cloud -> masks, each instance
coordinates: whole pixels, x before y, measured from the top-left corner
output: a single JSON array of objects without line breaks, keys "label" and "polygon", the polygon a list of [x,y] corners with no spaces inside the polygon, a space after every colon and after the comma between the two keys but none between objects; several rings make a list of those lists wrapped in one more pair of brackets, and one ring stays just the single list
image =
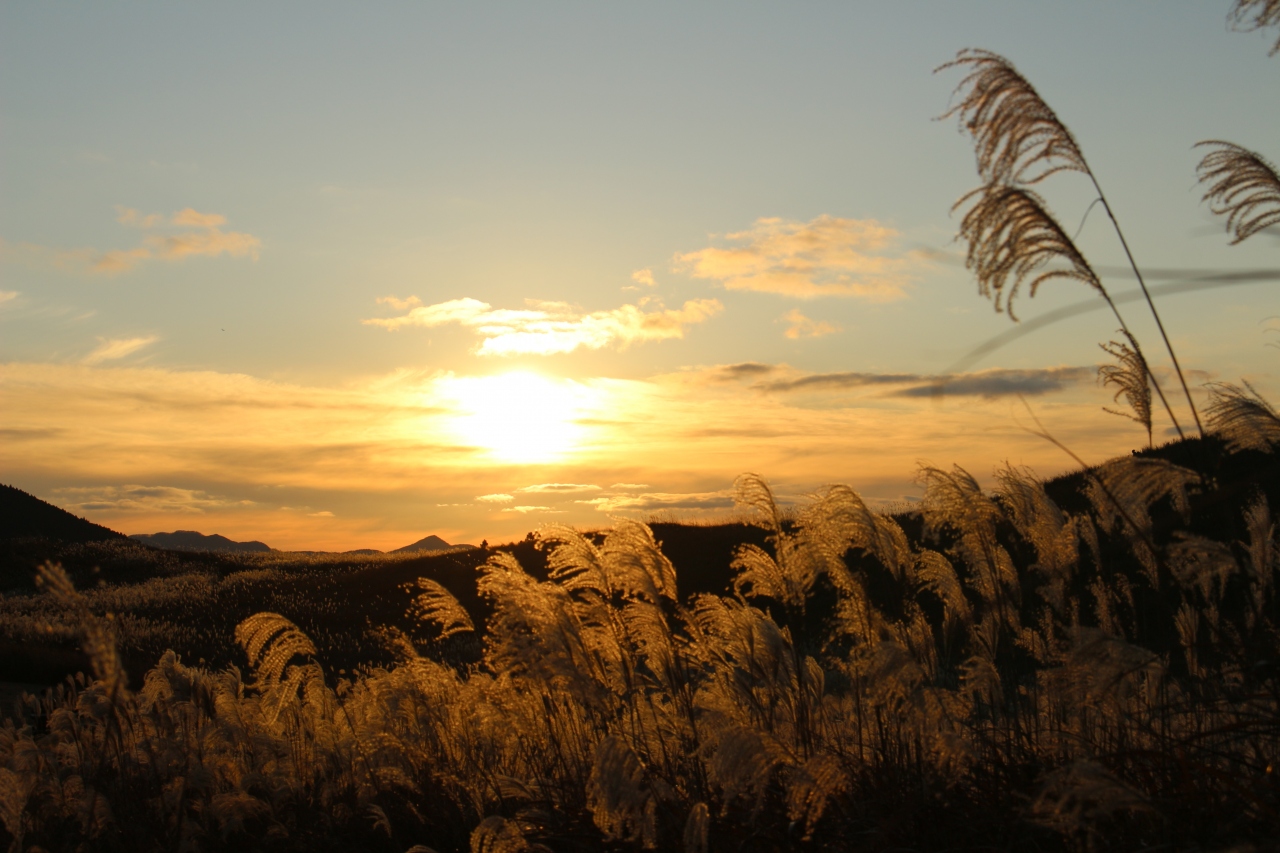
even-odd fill
[{"label": "cloud", "polygon": [[642,286],[653,287],[657,285],[653,274],[651,268],[645,268],[634,271],[631,276],[631,280]]},{"label": "cloud", "polygon": [[769,391],[838,390],[869,386],[906,386],[890,392],[890,396],[914,398],[957,396],[978,396],[989,398],[1018,395],[1035,396],[1064,389],[1067,385],[1093,381],[1097,369],[1090,367],[1054,367],[1035,369],[993,369],[971,373],[947,375],[928,375],[904,373],[888,373],[884,374],[853,372],[815,374],[757,384],[758,388]]},{"label": "cloud", "polygon": [[143,214],[134,209],[118,206],[116,221],[123,225],[144,231],[140,245],[131,248],[100,251],[86,248],[63,249],[26,243],[3,247],[4,254],[30,264],[50,264],[57,268],[108,275],[114,275],[129,271],[145,261],[157,259],[177,262],[190,257],[216,257],[222,255],[257,259],[261,248],[261,239],[247,233],[221,230],[227,218],[219,214],[202,213],[188,207],[169,216],[158,214]]},{"label": "cloud", "polygon": [[163,215],[159,214],[142,215],[138,210],[117,205],[117,222],[123,225],[145,229],[153,229],[166,223]]},{"label": "cloud", "polygon": [[103,361],[119,359],[132,354],[158,340],[158,336],[152,336],[116,339],[100,339],[100,344],[82,360],[84,364],[96,364]]},{"label": "cloud", "polygon": [[141,245],[131,249],[106,251],[92,261],[90,267],[95,272],[114,274],[130,270],[140,262],[150,259],[161,259],[175,261],[198,256],[214,257],[225,254],[235,257],[249,256],[256,260],[261,246],[260,239],[247,233],[222,231],[222,226],[226,224],[226,217],[220,214],[202,213],[190,208],[183,209],[166,218],[160,214],[145,215],[131,208],[117,207],[119,223],[146,231]]},{"label": "cloud", "polygon": [[613,490],[638,490],[648,488],[648,484],[619,483],[615,483],[609,488]]},{"label": "cloud", "polygon": [[226,224],[226,218],[218,214],[202,214],[190,208],[187,208],[174,214],[171,222],[177,226],[186,226],[209,229],[215,229]]},{"label": "cloud", "polygon": [[191,515],[202,514],[206,511],[236,507],[252,506],[254,502],[245,500],[234,500],[215,496],[203,491],[165,486],[151,486],[131,484],[118,486],[58,488],[54,494],[59,503],[67,509],[79,512],[166,513]]},{"label": "cloud", "polygon": [[404,311],[422,305],[421,301],[418,297],[414,296],[402,300],[394,296],[384,296],[376,299],[377,304],[387,304],[396,310]]},{"label": "cloud", "polygon": [[807,317],[797,309],[792,309],[780,318],[790,324],[784,334],[789,339],[816,338],[842,331],[842,328],[838,325],[822,321],[817,321]]},{"label": "cloud", "polygon": [[545,483],[522,487],[515,491],[523,493],[537,493],[570,494],[595,491],[600,491],[601,487],[596,485],[564,483]]},{"label": "cloud", "polygon": [[334,513],[330,511],[321,511],[317,512],[311,513],[306,514],[310,517],[331,518],[335,517]]},{"label": "cloud", "polygon": [[[723,305],[716,299],[689,300],[679,309],[644,310],[645,300],[606,311],[579,313],[566,303],[526,300],[530,307],[522,310],[494,309],[488,304],[471,298],[462,298],[427,306],[417,305],[400,317],[365,319],[364,324],[382,326],[392,331],[409,326],[433,327],[455,323],[471,329],[484,339],[476,351],[479,355],[549,354],[570,352],[579,348],[598,349],[610,346],[624,348],[633,343],[684,337],[685,327],[703,322],[723,310]],[[378,301],[391,303],[391,296]],[[417,297],[402,302],[405,307]]]},{"label": "cloud", "polygon": [[776,372],[781,369],[774,365],[752,362],[716,366],[705,373],[703,379],[715,382],[731,382],[760,377]]},{"label": "cloud", "polygon": [[15,299],[20,295],[18,291],[0,290],[0,305],[4,304]]},{"label": "cloud", "polygon": [[501,512],[514,512],[524,514],[535,512],[558,512],[546,506],[538,506],[520,505],[518,506],[504,508]]},{"label": "cloud", "polygon": [[476,500],[483,503],[508,503],[514,500],[513,496],[509,494],[499,493],[489,494],[476,497]]},{"label": "cloud", "polygon": [[680,509],[698,510],[729,509],[735,505],[731,492],[725,490],[708,493],[648,493],[637,495],[623,495],[604,497],[582,502],[594,505],[600,512],[650,512]]},{"label": "cloud", "polygon": [[759,218],[750,230],[724,235],[727,244],[675,255],[675,269],[699,278],[721,281],[729,290],[749,290],[806,298],[825,296],[852,296],[872,302],[886,302],[904,298],[915,273],[925,260],[920,254],[893,253],[900,233],[873,220],[854,220],[822,215],[806,223],[785,221],[778,218]]}]

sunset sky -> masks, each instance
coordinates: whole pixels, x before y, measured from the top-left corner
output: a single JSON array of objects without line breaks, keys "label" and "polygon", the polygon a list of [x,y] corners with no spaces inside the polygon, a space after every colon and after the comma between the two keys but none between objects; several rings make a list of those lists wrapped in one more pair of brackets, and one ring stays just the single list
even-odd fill
[{"label": "sunset sky", "polygon": [[[0,480],[126,534],[191,529],[293,549],[397,548],[433,532],[452,542],[504,541],[551,522],[598,528],[614,517],[713,518],[731,511],[734,476],[757,471],[790,503],[829,483],[847,483],[877,503],[912,499],[919,463],[959,464],[985,480],[1005,460],[1050,475],[1072,467],[1063,453],[1030,433],[1023,397],[1052,434],[1094,462],[1145,444],[1140,426],[1100,410],[1113,396],[1095,381],[1101,342],[1117,337],[1115,318],[1095,309],[1037,329],[973,361],[964,356],[1012,327],[965,272],[952,203],[978,185],[971,143],[944,114],[961,72],[932,70],[969,46],[1007,55],[1076,134],[1153,286],[1237,271],[1262,271],[1248,283],[1164,295],[1158,305],[1192,383],[1243,379],[1280,401],[1280,233],[1262,233],[1235,247],[1199,198],[1196,141],[1225,138],[1280,161],[1280,56],[1267,57],[1275,34],[1231,32],[1225,2],[938,2],[883,3],[453,3],[4,4],[0,9]],[[1105,214],[1094,208],[1078,241],[1116,295],[1135,288]],[[1084,176],[1062,173],[1040,189],[1071,234],[1095,198]],[[1024,323],[1092,297],[1082,285],[1059,281],[1015,305]],[[1160,371],[1168,365],[1144,304],[1121,306]],[[933,379],[961,364],[962,374],[934,395]]]}]

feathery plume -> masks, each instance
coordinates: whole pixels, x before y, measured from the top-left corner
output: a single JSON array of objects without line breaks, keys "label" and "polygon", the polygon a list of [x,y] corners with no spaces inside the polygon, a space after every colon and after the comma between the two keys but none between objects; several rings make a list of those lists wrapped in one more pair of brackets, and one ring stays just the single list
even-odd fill
[{"label": "feathery plume", "polygon": [[416,586],[423,591],[413,599],[413,603],[407,614],[415,617],[421,621],[433,622],[441,627],[440,640],[458,633],[474,632],[475,626],[469,614],[449,591],[439,583],[429,578],[419,577],[416,581]]},{"label": "feathery plume", "polygon": [[1083,155],[1071,133],[1031,85],[1006,58],[989,51],[977,49],[962,49],[955,59],[938,67],[934,73],[955,67],[970,68],[969,72],[955,88],[953,95],[961,95],[960,101],[938,118],[944,119],[957,114],[961,126],[973,136],[979,173],[988,184],[1034,184],[1057,172],[1067,170],[1090,174]]},{"label": "feathery plume", "polygon": [[1245,380],[1242,388],[1228,383],[1210,383],[1210,402],[1207,412],[1210,429],[1224,439],[1232,451],[1255,450],[1269,454],[1280,440],[1280,414]]},{"label": "feathery plume", "polygon": [[587,803],[595,823],[608,841],[639,842],[646,850],[655,847],[657,840],[657,803],[652,790],[646,780],[645,768],[633,750],[619,738],[611,735],[604,738],[597,747],[592,770],[587,785]]},{"label": "feathery plume", "polygon": [[[1201,200],[1209,203],[1213,214],[1227,217],[1227,231],[1233,235],[1232,244],[1237,244],[1257,233],[1280,223],[1280,176],[1276,167],[1259,154],[1232,143],[1219,140],[1205,140],[1195,146],[1216,146],[1197,164],[1198,183],[1210,185]],[[1276,13],[1280,17],[1280,4]]]},{"label": "feathery plume", "polygon": [[[981,296],[991,298],[997,312],[1007,311],[1012,319],[1017,320],[1012,304],[1019,290],[1029,281],[1029,295],[1034,297],[1039,286],[1045,281],[1056,278],[1076,280],[1090,287],[1110,303],[1110,298],[1094,270],[1037,194],[1029,190],[1000,184],[988,184],[962,197],[956,207],[977,196],[977,200],[961,220],[960,235],[969,243],[965,266],[977,276]],[[1065,261],[1065,266],[1047,267],[1053,261]]]},{"label": "feathery plume", "polygon": [[684,853],[708,853],[708,832],[710,820],[710,812],[705,802],[698,802],[691,809],[687,819],[683,835],[683,841]]},{"label": "feathery plume", "polygon": [[1148,447],[1152,447],[1152,400],[1149,380],[1150,370],[1135,338],[1125,328],[1120,331],[1129,343],[1113,341],[1098,346],[1117,360],[1119,364],[1098,366],[1098,379],[1104,385],[1116,385],[1117,389],[1113,398],[1117,403],[1122,395],[1131,409],[1131,413],[1104,407],[1104,411],[1132,419],[1144,427],[1148,434]]},{"label": "feathery plume", "polygon": [[735,480],[735,491],[734,500],[736,504],[756,510],[758,514],[764,517],[763,526],[777,534],[781,529],[782,517],[771,490],[763,477],[754,473],[744,473]]},{"label": "feathery plume", "polygon": [[308,636],[284,616],[271,612],[260,612],[240,622],[235,629],[235,639],[244,649],[260,685],[270,687],[279,684],[287,666],[294,657],[315,655],[317,650]]},{"label": "feathery plume", "polygon": [[[1253,31],[1272,26],[1280,26],[1280,0],[1237,0],[1228,15],[1228,20],[1233,28],[1242,31]],[[1269,51],[1269,55],[1280,53],[1280,38]]]}]

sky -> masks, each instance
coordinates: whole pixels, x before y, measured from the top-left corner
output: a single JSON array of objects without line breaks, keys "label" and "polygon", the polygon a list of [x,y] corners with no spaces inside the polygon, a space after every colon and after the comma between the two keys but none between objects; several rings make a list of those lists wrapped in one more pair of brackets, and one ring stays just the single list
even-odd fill
[{"label": "sky", "polygon": [[[1272,229],[1233,247],[1196,186],[1197,141],[1222,138],[1280,160],[1280,56],[1267,57],[1276,34],[1231,31],[1228,2],[903,2],[891,3],[215,3],[9,4],[0,5],[0,480],[125,534],[193,529],[295,550],[393,549],[434,533],[451,542],[508,541],[548,523],[599,529],[617,518],[697,521],[733,517],[733,480],[745,471],[764,475],[784,504],[801,504],[825,485],[847,483],[877,507],[918,499],[920,465],[961,466],[985,482],[1005,463],[1053,476],[1075,463],[1034,431],[1037,424],[1091,463],[1145,445],[1145,430],[1102,409],[1122,407],[1096,377],[1117,324],[1085,285],[1057,280],[1015,303],[1021,326],[995,311],[965,267],[955,201],[979,185],[971,141],[945,113],[962,72],[936,69],[965,47],[997,51],[1016,65],[1075,134],[1152,286],[1175,291],[1189,280],[1247,272],[1241,283],[1164,293],[1156,303],[1200,405],[1208,382],[1244,380],[1278,400],[1280,234]],[[1119,243],[1084,176],[1061,173],[1040,184],[1040,193],[1118,298],[1134,290]],[[1168,387],[1172,375],[1146,304],[1126,301],[1121,310]],[[1157,411],[1157,440],[1169,440],[1173,425]]]}]

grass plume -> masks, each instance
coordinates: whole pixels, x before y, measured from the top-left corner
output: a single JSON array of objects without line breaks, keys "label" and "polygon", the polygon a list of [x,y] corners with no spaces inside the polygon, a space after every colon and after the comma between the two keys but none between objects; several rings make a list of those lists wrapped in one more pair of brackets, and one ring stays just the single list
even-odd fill
[{"label": "grass plume", "polygon": [[1218,140],[1205,140],[1195,147],[1208,146],[1212,148],[1201,160],[1197,167],[1198,182],[1209,185],[1203,197],[1214,214],[1227,217],[1227,230],[1232,236],[1233,245],[1280,223],[1280,177],[1275,166],[1259,154],[1232,143]]}]

